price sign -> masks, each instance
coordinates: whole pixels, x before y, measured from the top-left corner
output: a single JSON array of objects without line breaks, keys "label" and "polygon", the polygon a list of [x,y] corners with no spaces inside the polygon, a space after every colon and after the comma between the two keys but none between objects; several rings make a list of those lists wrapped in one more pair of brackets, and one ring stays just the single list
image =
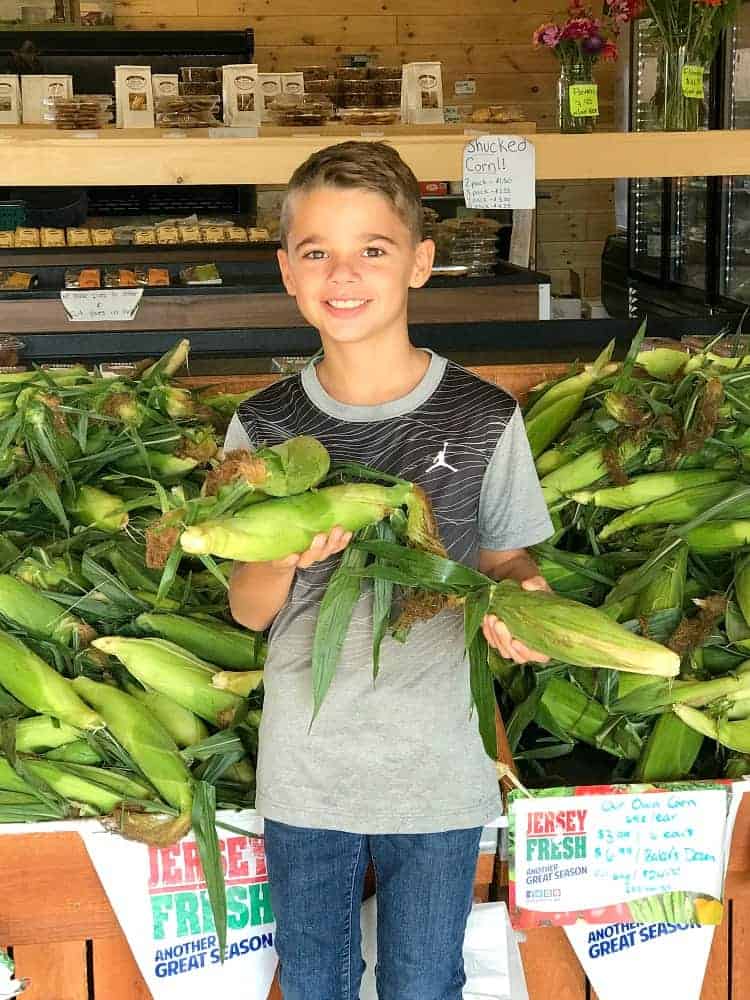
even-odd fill
[{"label": "price sign", "polygon": [[685,65],[682,67],[681,80],[681,86],[682,92],[685,97],[703,100],[705,95],[704,90],[704,70],[703,66],[697,65]]},{"label": "price sign", "polygon": [[535,151],[533,143],[523,136],[481,135],[466,144],[464,148],[463,169],[463,184],[464,196],[467,207],[483,209],[535,209]]},{"label": "price sign", "polygon": [[510,815],[511,833],[511,913],[520,927],[551,923],[565,925],[580,919],[590,922],[627,921],[638,923],[665,922],[713,924],[721,921],[728,804],[728,790],[724,787],[681,787],[654,790],[653,786],[621,786],[586,795],[587,789],[557,789],[554,797],[513,798]]},{"label": "price sign", "polygon": [[569,87],[569,104],[571,115],[579,117],[597,117],[599,114],[598,95],[598,86],[595,84],[574,84]]},{"label": "price sign", "polygon": [[464,96],[476,94],[476,81],[473,79],[466,79],[464,80],[456,80],[454,84],[454,95],[459,96]]},{"label": "price sign", "polygon": [[113,322],[132,321],[135,317],[143,295],[143,288],[130,289],[82,290],[64,290],[60,292],[61,301],[69,320],[75,322]]}]

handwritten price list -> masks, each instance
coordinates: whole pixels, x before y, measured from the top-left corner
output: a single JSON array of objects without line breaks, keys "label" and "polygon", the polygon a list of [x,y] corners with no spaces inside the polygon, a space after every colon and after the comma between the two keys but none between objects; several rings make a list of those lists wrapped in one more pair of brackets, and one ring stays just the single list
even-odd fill
[{"label": "handwritten price list", "polygon": [[703,789],[699,790],[632,793],[518,800],[513,803],[515,818],[515,872],[517,904],[522,908],[546,912],[588,909],[612,905],[657,894],[684,891],[722,897],[727,797],[725,789]]}]

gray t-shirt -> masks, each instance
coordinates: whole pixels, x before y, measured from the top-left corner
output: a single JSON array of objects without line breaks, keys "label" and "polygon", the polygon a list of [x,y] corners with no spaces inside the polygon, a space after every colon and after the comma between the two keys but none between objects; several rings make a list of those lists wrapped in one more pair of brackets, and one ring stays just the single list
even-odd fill
[{"label": "gray t-shirt", "polygon": [[[378,681],[372,682],[372,599],[369,584],[357,604],[331,687],[312,727],[311,648],[319,604],[337,556],[297,573],[289,598],[272,625],[265,674],[256,805],[263,816],[290,825],[372,834],[423,833],[482,826],[501,811],[495,768],[484,752],[471,704],[468,666],[464,653],[462,612],[451,609],[413,626],[404,645],[387,636],[383,643]],[[228,430],[225,449],[274,444],[300,433],[316,436],[329,449],[333,462],[358,461],[420,484],[429,494],[444,543],[451,558],[476,567],[481,548],[500,550],[532,546],[552,533],[517,402],[503,390],[432,353],[427,374],[408,396],[376,406],[353,406],[340,403],[325,392],[311,363],[301,374],[276,383],[241,405]]]}]

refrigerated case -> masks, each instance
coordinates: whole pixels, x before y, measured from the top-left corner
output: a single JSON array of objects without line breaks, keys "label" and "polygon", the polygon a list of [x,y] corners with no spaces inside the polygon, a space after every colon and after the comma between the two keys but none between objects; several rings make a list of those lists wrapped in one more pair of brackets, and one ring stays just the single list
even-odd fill
[{"label": "refrigerated case", "polygon": [[[645,178],[628,181],[626,229],[627,233],[627,294],[614,297],[613,315],[682,315],[703,316],[741,312],[750,301],[750,177],[741,176],[732,178]],[[722,43],[708,77],[702,115],[702,128],[750,128],[750,0],[743,0],[737,25]],[[660,93],[656,38],[651,20],[642,18],[632,25],[627,95],[627,125],[630,131],[650,131],[656,127],[655,109]],[[608,263],[605,252],[603,280],[606,287]]]}]

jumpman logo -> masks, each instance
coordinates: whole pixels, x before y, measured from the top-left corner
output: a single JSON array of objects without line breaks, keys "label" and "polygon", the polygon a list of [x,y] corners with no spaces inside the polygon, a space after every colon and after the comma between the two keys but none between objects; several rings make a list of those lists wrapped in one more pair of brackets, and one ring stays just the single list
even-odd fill
[{"label": "jumpman logo", "polygon": [[453,472],[457,472],[458,470],[447,462],[447,458],[446,458],[449,442],[445,441],[442,449],[438,453],[433,461],[431,466],[426,470],[427,474],[439,468],[445,468]]}]

